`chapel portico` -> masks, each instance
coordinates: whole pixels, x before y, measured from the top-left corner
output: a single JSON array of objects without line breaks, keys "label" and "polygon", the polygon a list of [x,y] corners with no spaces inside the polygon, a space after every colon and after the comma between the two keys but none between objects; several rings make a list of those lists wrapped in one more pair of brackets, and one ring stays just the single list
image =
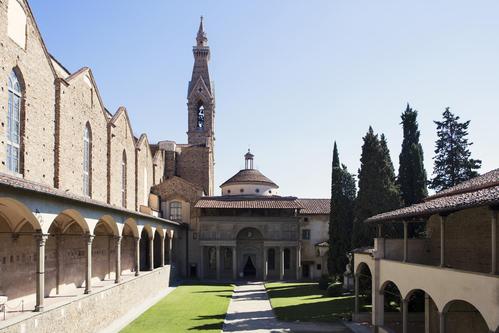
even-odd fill
[{"label": "chapel portico", "polygon": [[253,155],[249,150],[245,157],[245,168],[221,185],[222,196],[204,197],[197,202],[195,207],[200,209],[200,224],[199,237],[201,250],[199,276],[203,279],[219,279],[280,280],[301,278],[301,249],[299,219],[298,214],[302,206],[296,197],[282,197],[277,195],[278,185],[253,168]]}]

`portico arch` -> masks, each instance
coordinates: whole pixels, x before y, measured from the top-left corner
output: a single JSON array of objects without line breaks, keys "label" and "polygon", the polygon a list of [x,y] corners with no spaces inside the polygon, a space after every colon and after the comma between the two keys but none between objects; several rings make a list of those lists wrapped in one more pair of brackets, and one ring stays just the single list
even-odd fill
[{"label": "portico arch", "polygon": [[0,218],[2,218],[4,223],[8,226],[11,232],[19,232],[23,227],[25,223],[29,223],[34,231],[38,231],[42,229],[39,221],[34,215],[30,209],[20,202],[12,198],[0,197]]},{"label": "portico arch", "polygon": [[263,235],[261,231],[254,227],[248,227],[240,230],[236,236],[237,252],[237,270],[239,276],[248,279],[263,279]]},{"label": "portico arch", "polygon": [[164,260],[162,260],[164,254],[164,236],[163,229],[159,227],[157,227],[154,233],[154,253],[153,257],[154,263],[154,268],[157,268],[162,266],[162,261],[164,262]]},{"label": "portico arch", "polygon": [[153,240],[153,232],[151,226],[145,225],[142,229],[140,236],[140,270],[145,271],[150,270],[151,266],[151,256],[150,245]]},{"label": "portico arch", "polygon": [[476,307],[470,303],[463,300],[454,300],[447,303],[444,307],[443,312],[444,328],[445,328],[443,333],[462,333],[466,332],[483,333],[488,333],[490,331],[484,317]]},{"label": "portico arch", "polygon": [[121,269],[123,275],[130,275],[135,274],[137,268],[136,265],[136,251],[137,241],[140,236],[137,226],[136,222],[133,218],[129,218],[125,220],[122,232],[121,249]]},{"label": "portico arch", "polygon": [[94,229],[93,233],[95,237],[92,243],[92,280],[99,281],[113,279],[116,277],[116,244],[118,241],[119,231],[116,223],[112,217],[105,215],[100,218]]}]

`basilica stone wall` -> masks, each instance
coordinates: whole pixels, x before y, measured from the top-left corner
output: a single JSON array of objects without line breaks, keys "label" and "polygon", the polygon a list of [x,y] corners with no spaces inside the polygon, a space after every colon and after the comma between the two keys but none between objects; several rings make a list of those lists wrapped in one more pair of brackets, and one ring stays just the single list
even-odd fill
[{"label": "basilica stone wall", "polygon": [[138,210],[141,205],[148,206],[149,196],[150,190],[153,185],[153,158],[148,141],[146,135],[142,135],[137,144],[136,156],[137,160],[136,164],[137,168],[136,172],[137,174],[135,178],[137,183],[136,189],[136,209]]},{"label": "basilica stone wall", "polygon": [[[6,164],[6,144],[5,140],[7,127],[8,90],[7,83],[10,72],[14,69],[21,83],[21,88],[25,96],[22,100],[23,111],[21,115],[21,131],[22,141],[21,171],[25,178],[53,186],[54,178],[54,106],[55,102],[54,85],[55,75],[35,23],[30,14],[29,9],[23,1],[9,0],[2,0],[0,4],[0,120],[0,171],[8,172]],[[8,22],[8,6],[20,6],[25,15],[25,32],[26,38],[25,45],[19,45],[7,34],[13,24],[22,22]]]},{"label": "basilica stone wall", "polygon": [[86,69],[66,80],[56,80],[56,95],[57,99],[56,110],[56,170],[55,183],[56,187],[78,194],[83,195],[83,162],[84,154],[83,150],[84,140],[83,140],[85,128],[88,124],[90,131],[91,153],[91,177],[90,196],[94,199],[105,202],[107,198],[107,152],[107,119],[104,108],[101,104],[96,91],[90,70]]},{"label": "basilica stone wall", "polygon": [[109,203],[118,206],[122,206],[122,194],[121,190],[122,182],[122,168],[123,154],[125,151],[126,161],[126,208],[131,209],[135,209],[135,152],[135,143],[128,116],[125,108],[120,108],[109,124],[109,151],[108,156],[109,170],[108,174],[109,180]]}]

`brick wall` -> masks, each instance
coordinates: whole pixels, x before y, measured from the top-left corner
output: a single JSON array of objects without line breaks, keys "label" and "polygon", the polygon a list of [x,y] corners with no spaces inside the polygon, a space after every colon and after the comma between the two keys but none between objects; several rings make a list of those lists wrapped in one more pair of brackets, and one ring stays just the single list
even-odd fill
[{"label": "brick wall", "polygon": [[150,189],[153,184],[153,162],[152,155],[146,135],[142,135],[138,143],[136,154],[137,162],[137,175],[136,179],[137,185],[136,206],[137,211],[141,205],[147,206],[149,197]]}]

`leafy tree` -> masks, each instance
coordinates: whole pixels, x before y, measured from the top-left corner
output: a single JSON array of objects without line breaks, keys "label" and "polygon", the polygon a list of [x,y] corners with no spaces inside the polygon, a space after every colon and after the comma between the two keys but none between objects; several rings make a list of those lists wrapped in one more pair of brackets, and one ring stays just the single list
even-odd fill
[{"label": "leafy tree", "polygon": [[469,147],[473,144],[467,138],[470,121],[459,122],[460,117],[454,115],[448,106],[443,113],[443,120],[434,122],[437,126],[437,136],[436,147],[435,151],[433,177],[430,183],[430,188],[440,191],[456,185],[464,181],[477,176],[478,174],[477,170],[481,167],[481,160],[472,159]]},{"label": "leafy tree", "polygon": [[328,267],[329,273],[341,279],[348,261],[346,255],[351,249],[351,237],[354,215],[354,207],[356,191],[355,180],[354,176],[349,173],[345,165],[340,165],[338,150],[335,141],[333,152],[332,172],[331,195],[331,209],[329,225],[329,248]]},{"label": "leafy tree", "polygon": [[407,103],[407,108],[401,115],[403,130],[403,136],[402,149],[399,158],[399,167],[398,182],[400,189],[400,193],[403,205],[408,206],[421,202],[427,195],[427,175],[423,164],[424,159],[423,150],[419,140],[420,136],[420,132],[418,128],[417,118],[418,112],[414,110]]},{"label": "leafy tree", "polygon": [[[358,247],[370,245],[374,236],[374,229],[363,222],[368,218],[377,214],[398,208],[400,206],[399,191],[395,181],[394,169],[391,160],[385,137],[382,134],[381,141],[376,133],[375,135],[371,126],[363,139],[364,143],[362,148],[361,161],[361,166],[359,170],[359,189],[356,203],[354,229],[352,235],[352,247]],[[390,227],[384,229],[387,233],[394,236],[399,233],[394,227]]]}]

